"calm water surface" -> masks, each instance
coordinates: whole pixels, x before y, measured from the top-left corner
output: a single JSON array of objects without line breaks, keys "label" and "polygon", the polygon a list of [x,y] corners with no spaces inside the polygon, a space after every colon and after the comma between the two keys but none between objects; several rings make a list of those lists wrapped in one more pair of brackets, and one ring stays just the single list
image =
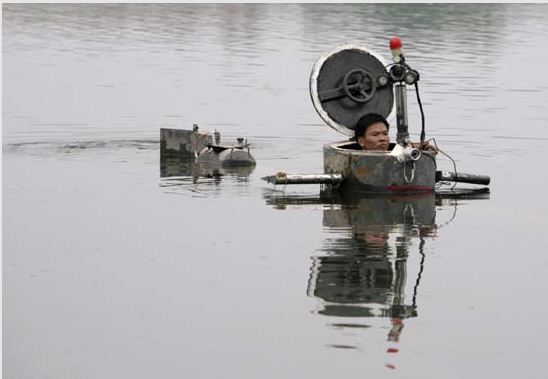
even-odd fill
[{"label": "calm water surface", "polygon": [[[178,4],[74,5],[4,4],[2,8],[3,148],[3,374],[5,378],[139,378],[162,377],[215,378],[379,378],[548,377],[546,364],[548,263],[545,238],[548,206],[543,196],[548,180],[545,162],[548,140],[548,80],[542,68],[548,57],[548,5],[420,5]],[[321,201],[316,187],[273,188],[259,178],[277,172],[322,173],[322,144],[345,138],[324,125],[314,110],[307,89],[312,64],[323,53],[343,43],[359,41],[389,59],[388,40],[393,34],[403,38],[409,63],[420,71],[427,135],[454,157],[459,171],[491,175],[492,181],[489,199],[438,200],[428,196],[416,199],[379,198]],[[193,177],[176,164],[159,168],[159,128],[189,128],[195,122],[204,130],[220,129],[225,142],[244,135],[252,144],[257,165],[253,170]],[[413,138],[418,139],[421,121],[413,92],[409,92],[410,127]],[[440,155],[438,168],[451,169],[451,161]]]}]

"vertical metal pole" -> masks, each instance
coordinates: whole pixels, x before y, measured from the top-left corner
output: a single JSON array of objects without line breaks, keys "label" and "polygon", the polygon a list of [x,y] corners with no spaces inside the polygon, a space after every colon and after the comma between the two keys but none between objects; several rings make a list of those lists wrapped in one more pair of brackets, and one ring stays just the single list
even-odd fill
[{"label": "vertical metal pole", "polygon": [[393,305],[397,305],[401,306],[404,305],[405,289],[407,274],[407,266],[408,250],[406,244],[410,242],[404,239],[402,246],[396,246],[396,259],[394,264],[395,272],[394,283],[393,281],[394,288],[394,292]]},{"label": "vertical metal pole", "polygon": [[406,83],[395,83],[396,112],[397,118],[397,134],[396,143],[404,145],[409,143],[408,123],[407,112],[406,89]]}]

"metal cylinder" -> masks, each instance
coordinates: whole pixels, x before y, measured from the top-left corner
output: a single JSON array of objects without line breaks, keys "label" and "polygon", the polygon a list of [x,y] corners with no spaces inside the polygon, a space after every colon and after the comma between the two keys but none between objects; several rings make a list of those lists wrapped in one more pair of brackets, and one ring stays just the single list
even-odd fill
[{"label": "metal cylinder", "polygon": [[291,184],[337,184],[341,182],[343,178],[341,174],[316,174],[318,175],[311,174],[307,175],[291,174],[279,173],[276,175],[268,176],[261,178],[270,183],[279,185],[280,184],[284,185]]},{"label": "metal cylinder", "polygon": [[219,145],[221,140],[221,136],[220,132],[215,129],[213,134],[214,136],[214,141],[216,145]]},{"label": "metal cylinder", "polygon": [[404,159],[414,161],[419,160],[422,154],[420,150],[416,148],[412,148],[408,147],[404,149]]},{"label": "metal cylinder", "polygon": [[399,144],[404,144],[409,141],[408,124],[407,110],[406,89],[406,83],[395,83],[394,87],[395,93],[396,106],[397,124],[397,135],[396,142]]},{"label": "metal cylinder", "polygon": [[490,177],[486,175],[478,175],[463,173],[444,171],[436,171],[436,182],[443,181],[447,181],[467,183],[474,184],[485,185],[489,185],[490,181]]}]

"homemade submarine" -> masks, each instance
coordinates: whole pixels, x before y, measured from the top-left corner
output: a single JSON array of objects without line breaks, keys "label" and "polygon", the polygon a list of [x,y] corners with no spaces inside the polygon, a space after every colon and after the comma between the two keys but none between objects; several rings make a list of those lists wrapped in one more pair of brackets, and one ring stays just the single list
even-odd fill
[{"label": "homemade submarine", "polygon": [[[407,101],[407,86],[414,86],[421,113],[422,125],[419,147],[425,145],[424,114],[418,88],[419,72],[411,67],[405,59],[402,42],[397,36],[389,40],[393,63],[386,64],[382,56],[358,44],[345,44],[320,57],[313,66],[309,84],[311,100],[318,114],[327,125],[351,139],[330,143],[323,145],[324,174],[290,174],[282,172],[261,178],[269,183],[285,185],[292,184],[321,184],[323,190],[374,193],[436,193],[489,192],[490,176],[476,175],[452,171],[438,171],[436,160],[438,149],[430,150],[419,148],[411,142],[408,130]],[[362,150],[354,138],[354,129],[358,120],[368,113],[377,113],[387,119],[397,116],[397,140],[386,151]],[[466,183],[482,185],[482,188],[454,189],[454,184],[450,191],[438,189],[438,182]]]}]

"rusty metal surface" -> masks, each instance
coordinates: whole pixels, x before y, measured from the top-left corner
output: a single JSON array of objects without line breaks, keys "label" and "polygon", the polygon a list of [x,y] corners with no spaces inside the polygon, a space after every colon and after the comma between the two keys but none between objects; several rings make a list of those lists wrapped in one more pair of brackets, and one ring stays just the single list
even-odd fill
[{"label": "rusty metal surface", "polygon": [[213,137],[210,133],[198,132],[187,130],[162,128],[160,130],[160,156],[166,156],[195,157],[208,145],[214,144]]},{"label": "rusty metal surface", "polygon": [[340,190],[353,189],[369,192],[397,192],[401,191],[416,192],[434,191],[436,166],[434,154],[424,151],[419,159],[413,163],[400,161],[389,152],[353,150],[340,148],[340,146],[346,146],[354,142],[344,141],[324,145],[324,173],[329,174],[342,174],[344,178],[341,184]]}]

